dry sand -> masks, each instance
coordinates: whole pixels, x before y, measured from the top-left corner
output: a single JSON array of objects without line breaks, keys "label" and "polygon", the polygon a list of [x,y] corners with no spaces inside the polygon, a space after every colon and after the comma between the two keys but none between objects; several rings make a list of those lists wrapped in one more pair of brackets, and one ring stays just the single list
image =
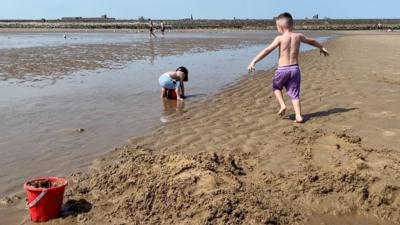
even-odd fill
[{"label": "dry sand", "polygon": [[334,38],[327,43],[327,47],[332,53],[331,57],[323,58],[315,50],[301,55],[303,77],[302,96],[306,124],[294,124],[290,117],[282,119],[275,115],[278,107],[271,90],[271,78],[273,71],[262,72],[246,77],[206,102],[187,112],[183,113],[148,137],[133,139],[130,144],[117,149],[96,162],[90,171],[73,174],[69,179],[70,183],[66,196],[68,202],[63,218],[49,222],[49,224],[268,224],[287,224],[330,225],[349,224],[378,225],[400,224],[400,138],[400,110],[398,102],[400,98],[400,40],[398,35],[361,35],[353,34]]}]

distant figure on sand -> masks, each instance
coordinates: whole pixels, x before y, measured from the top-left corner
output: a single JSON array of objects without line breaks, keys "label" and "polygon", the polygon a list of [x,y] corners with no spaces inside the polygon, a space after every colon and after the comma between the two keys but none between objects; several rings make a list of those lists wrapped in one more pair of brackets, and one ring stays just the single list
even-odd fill
[{"label": "distant figure on sand", "polygon": [[161,25],[161,32],[163,36],[165,33],[165,26],[164,21],[161,21],[160,27]]},{"label": "distant figure on sand", "polygon": [[378,23],[377,27],[379,31],[382,31],[383,29],[383,27],[381,23]]},{"label": "distant figure on sand", "polygon": [[151,39],[152,37],[156,38],[157,37],[154,33],[154,28],[153,21],[150,19],[148,19],[149,23],[148,22],[149,30],[149,38]]},{"label": "distant figure on sand", "polygon": [[301,113],[300,94],[300,89],[301,77],[299,65],[299,52],[301,42],[311,45],[320,49],[320,54],[327,56],[329,55],[328,51],[319,43],[314,39],[307,37],[303,34],[293,32],[294,22],[291,14],[285,12],[279,15],[276,21],[277,30],[280,33],[268,47],[260,52],[251,62],[248,66],[249,73],[255,70],[255,64],[272,52],[275,48],[279,47],[279,52],[278,67],[274,76],[273,77],[273,91],[280,105],[280,109],[278,113],[281,116],[285,114],[287,108],[283,99],[282,90],[284,86],[287,91],[287,95],[291,98],[295,113],[295,122],[300,123],[304,121]]},{"label": "distant figure on sand", "polygon": [[185,97],[185,93],[184,82],[188,82],[188,70],[184,67],[182,66],[178,68],[177,67],[176,71],[167,72],[160,76],[159,81],[160,86],[162,87],[161,92],[161,98],[173,99],[177,99],[178,101],[182,101]]}]

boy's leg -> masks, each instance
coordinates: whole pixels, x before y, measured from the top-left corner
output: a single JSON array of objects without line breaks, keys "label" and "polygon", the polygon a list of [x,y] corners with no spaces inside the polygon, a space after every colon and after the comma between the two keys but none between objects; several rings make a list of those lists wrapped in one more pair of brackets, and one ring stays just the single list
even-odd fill
[{"label": "boy's leg", "polygon": [[295,112],[295,122],[300,123],[304,122],[303,121],[303,118],[301,114],[301,106],[300,99],[296,99],[292,100],[293,107]]},{"label": "boy's leg", "polygon": [[287,108],[283,99],[282,91],[280,90],[274,90],[274,93],[280,105],[280,109],[278,113],[278,115],[282,115],[281,116],[285,114]]},{"label": "boy's leg", "polygon": [[282,89],[284,86],[286,82],[287,78],[287,74],[286,72],[281,70],[278,68],[273,78],[272,83],[272,87],[275,95],[280,105],[280,110],[278,111],[278,115],[283,116],[285,113],[287,108],[284,101],[282,93]]},{"label": "boy's leg", "polygon": [[287,83],[286,88],[287,86],[287,93],[290,98],[291,98],[293,106],[295,113],[295,122],[301,123],[303,122],[303,118],[301,114],[300,92],[301,80],[301,75],[300,68],[297,66],[293,66],[291,69],[291,78]]}]

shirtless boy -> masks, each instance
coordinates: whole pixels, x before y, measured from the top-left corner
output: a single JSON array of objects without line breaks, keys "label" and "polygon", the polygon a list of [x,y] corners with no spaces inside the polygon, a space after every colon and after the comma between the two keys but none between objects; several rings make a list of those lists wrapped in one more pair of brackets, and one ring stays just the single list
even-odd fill
[{"label": "shirtless boy", "polygon": [[301,80],[299,64],[299,52],[301,42],[311,45],[320,49],[320,54],[327,56],[329,55],[328,51],[319,43],[314,39],[307,37],[303,34],[293,32],[293,28],[294,24],[292,16],[286,12],[279,15],[276,21],[277,30],[280,33],[268,47],[260,52],[252,61],[248,66],[249,73],[255,70],[255,64],[272,52],[275,48],[279,47],[279,54],[278,67],[273,78],[273,91],[280,105],[280,109],[278,113],[281,116],[285,114],[287,108],[283,99],[282,90],[284,86],[287,91],[287,93],[292,102],[295,113],[295,122],[302,123],[304,120],[301,113],[300,94],[300,86]]}]

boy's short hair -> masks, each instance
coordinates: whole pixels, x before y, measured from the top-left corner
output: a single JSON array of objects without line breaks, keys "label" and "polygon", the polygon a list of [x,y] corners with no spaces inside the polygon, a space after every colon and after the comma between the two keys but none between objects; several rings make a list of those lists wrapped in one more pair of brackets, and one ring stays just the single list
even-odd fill
[{"label": "boy's short hair", "polygon": [[188,82],[188,74],[189,72],[186,67],[180,66],[182,67],[179,67],[175,70],[178,71],[183,72],[185,75],[185,79],[184,77],[183,81]]},{"label": "boy's short hair", "polygon": [[283,19],[285,19],[287,21],[287,25],[290,27],[293,27],[294,23],[293,18],[291,14],[287,12],[283,12],[285,13],[281,13],[277,18],[278,20]]}]

